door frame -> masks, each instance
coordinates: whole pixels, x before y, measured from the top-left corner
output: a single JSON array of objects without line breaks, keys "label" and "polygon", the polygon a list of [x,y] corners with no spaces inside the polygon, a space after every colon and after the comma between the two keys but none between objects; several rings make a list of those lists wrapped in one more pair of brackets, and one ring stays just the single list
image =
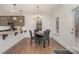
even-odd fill
[{"label": "door frame", "polygon": [[75,11],[78,7],[79,9],[79,6],[73,9],[72,10],[72,23],[73,31],[74,39],[75,43],[74,41],[75,44],[73,48],[74,48],[75,52],[79,53],[79,48],[76,47],[76,41],[75,30],[75,25],[76,21],[75,23],[76,18],[75,15]]}]

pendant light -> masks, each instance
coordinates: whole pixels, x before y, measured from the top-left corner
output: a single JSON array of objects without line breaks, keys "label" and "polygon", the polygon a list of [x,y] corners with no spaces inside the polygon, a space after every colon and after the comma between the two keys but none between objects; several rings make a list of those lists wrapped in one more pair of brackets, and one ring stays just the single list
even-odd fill
[{"label": "pendant light", "polygon": [[[16,4],[13,4],[13,8],[12,11],[14,15],[16,14],[15,8],[16,10]],[[15,15],[12,19],[15,20],[16,20],[16,19]]]},{"label": "pendant light", "polygon": [[42,20],[42,16],[40,14],[39,10],[39,6],[36,6],[36,11],[37,9],[36,13],[37,11],[36,15],[35,15],[31,18],[35,21],[37,21],[38,19],[38,21]]}]

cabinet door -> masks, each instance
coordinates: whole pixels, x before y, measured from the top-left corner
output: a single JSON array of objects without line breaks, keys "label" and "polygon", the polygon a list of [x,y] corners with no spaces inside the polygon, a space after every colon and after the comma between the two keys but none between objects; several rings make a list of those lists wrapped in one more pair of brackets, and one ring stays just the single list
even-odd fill
[{"label": "cabinet door", "polygon": [[18,19],[18,25],[20,26],[24,26],[25,22],[24,24],[24,16],[19,16]]},{"label": "cabinet door", "polygon": [[4,16],[0,16],[0,26],[8,26],[9,19],[7,18],[9,17]]},{"label": "cabinet door", "polygon": [[13,16],[12,19],[14,26],[24,26],[24,16]]}]

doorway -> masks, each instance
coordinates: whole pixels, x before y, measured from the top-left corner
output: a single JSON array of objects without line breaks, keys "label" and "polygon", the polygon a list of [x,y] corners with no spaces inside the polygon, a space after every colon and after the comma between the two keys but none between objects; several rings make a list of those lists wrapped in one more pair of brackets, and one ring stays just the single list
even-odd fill
[{"label": "doorway", "polygon": [[75,47],[79,49],[79,7],[78,7],[74,10],[75,22]]}]

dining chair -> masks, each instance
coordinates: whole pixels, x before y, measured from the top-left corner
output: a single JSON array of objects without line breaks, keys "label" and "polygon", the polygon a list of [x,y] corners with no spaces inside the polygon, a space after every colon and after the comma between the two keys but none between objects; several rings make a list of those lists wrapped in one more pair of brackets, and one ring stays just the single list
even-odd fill
[{"label": "dining chair", "polygon": [[44,47],[44,49],[47,42],[49,47],[49,40],[50,30],[45,30],[47,31],[44,31],[43,37],[40,39],[42,39],[43,47]]},{"label": "dining chair", "polygon": [[39,30],[35,29],[34,28],[34,33],[39,32]]},{"label": "dining chair", "polygon": [[[45,30],[49,32],[49,36],[50,34],[50,29]],[[50,40],[48,38],[48,45],[49,47],[49,42]]]},{"label": "dining chair", "polygon": [[32,35],[32,31],[30,30],[29,29],[31,41],[31,45],[32,45],[32,41],[36,39],[35,36]]}]

